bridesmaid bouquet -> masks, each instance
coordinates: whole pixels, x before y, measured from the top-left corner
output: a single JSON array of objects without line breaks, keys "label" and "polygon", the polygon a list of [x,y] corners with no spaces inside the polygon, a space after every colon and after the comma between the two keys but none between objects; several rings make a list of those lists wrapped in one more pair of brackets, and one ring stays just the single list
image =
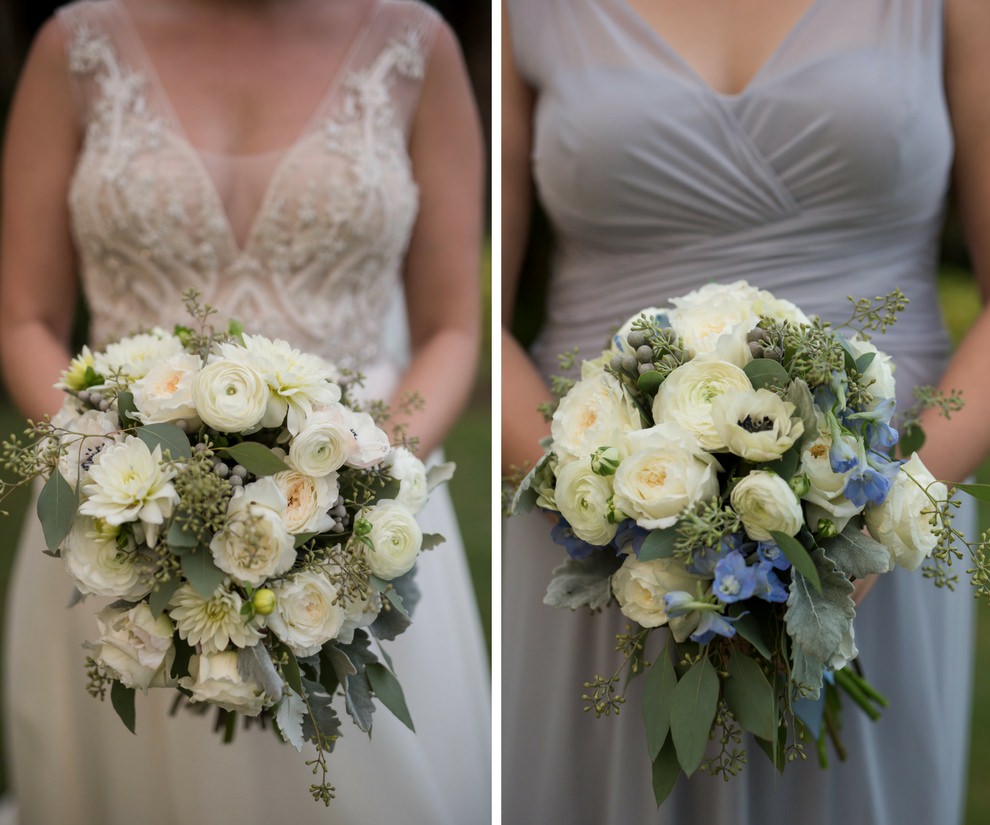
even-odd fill
[{"label": "bridesmaid bouquet", "polygon": [[[747,730],[780,770],[811,741],[824,762],[828,736],[842,753],[837,734],[840,690],[876,719],[885,702],[856,669],[854,580],[902,567],[913,570],[927,562],[925,573],[941,586],[952,584],[953,539],[964,540],[950,523],[954,501],[916,455],[923,439],[916,411],[894,429],[894,380],[891,359],[868,341],[867,330],[884,330],[907,303],[899,290],[883,298],[854,302],[847,335],[766,292],[741,283],[712,284],[628,320],[599,359],[583,362],[579,381],[556,380],[559,395],[545,454],[520,485],[513,503],[515,512],[537,507],[558,514],[554,537],[570,558],[555,570],[544,602],[558,608],[602,610],[613,602],[636,625],[617,638],[622,663],[616,673],[585,684],[587,709],[601,716],[620,711],[620,676],[646,673],[643,713],[658,805],[667,797],[678,776],[702,769],[729,779],[745,762],[741,732]],[[918,399],[947,413],[960,407],[960,397],[923,390]],[[647,638],[660,626],[669,632],[664,650],[647,662]],[[974,546],[975,582],[985,589],[984,542]],[[898,440],[908,460],[893,457]],[[955,485],[984,497],[977,487]]]},{"label": "bridesmaid bouquet", "polygon": [[47,477],[37,505],[50,553],[60,557],[80,599],[92,596],[113,600],[97,614],[98,634],[89,645],[89,692],[102,699],[108,691],[114,708],[132,733],[135,728],[135,692],[164,687],[178,690],[177,702],[217,710],[217,728],[231,741],[239,715],[269,723],[298,750],[311,741],[323,781],[310,787],[314,798],[329,805],[335,791],[327,781],[327,755],[342,732],[333,697],[342,692],[346,710],[360,730],[370,733],[376,698],[411,729],[413,724],[383,644],[404,632],[419,595],[413,578],[418,554],[442,542],[441,535],[423,535],[415,517],[435,485],[451,478],[453,464],[427,470],[406,447],[394,447],[377,420],[348,399],[351,384],[323,359],[232,326],[227,335],[215,335],[205,322],[211,310],[187,296],[200,330],[180,327],[130,336],[96,353],[83,349],[57,384],[68,396],[53,420],[33,427],[29,441],[5,444],[6,462],[24,478]]}]

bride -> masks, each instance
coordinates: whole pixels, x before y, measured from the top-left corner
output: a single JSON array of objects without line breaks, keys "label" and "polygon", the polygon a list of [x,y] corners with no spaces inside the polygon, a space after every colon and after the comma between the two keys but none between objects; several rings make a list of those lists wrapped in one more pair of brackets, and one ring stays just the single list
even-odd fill
[{"label": "bride", "polygon": [[[52,385],[69,360],[68,342],[80,286],[89,311],[91,343],[97,347],[141,327],[170,326],[184,319],[182,293],[193,287],[225,317],[366,374],[366,395],[398,401],[416,391],[426,402],[401,418],[425,457],[438,447],[464,404],[472,376],[479,326],[477,270],[482,200],[481,139],[461,57],[451,32],[427,5],[403,0],[81,0],[62,8],[33,46],[12,106],[4,156],[0,323],[5,381],[22,412],[35,420],[58,409],[62,399]],[[377,713],[372,742],[346,728],[329,763],[338,794],[329,811],[309,799],[310,769],[269,731],[243,730],[232,747],[221,746],[208,720],[189,714],[166,717],[171,697],[154,690],[138,706],[137,737],[125,731],[110,707],[87,696],[81,642],[94,632],[91,601],[67,611],[68,586],[57,564],[43,556],[40,532],[30,528],[16,563],[7,622],[7,749],[21,820],[25,825],[204,822],[481,823],[489,820],[489,724],[487,673],[477,615],[448,499],[438,499],[426,515],[427,529],[446,533],[449,542],[421,562],[418,580],[423,596],[412,627],[391,651],[418,731],[414,736],[386,713]],[[407,309],[409,344],[395,346],[403,327],[387,310],[401,292]]]}]

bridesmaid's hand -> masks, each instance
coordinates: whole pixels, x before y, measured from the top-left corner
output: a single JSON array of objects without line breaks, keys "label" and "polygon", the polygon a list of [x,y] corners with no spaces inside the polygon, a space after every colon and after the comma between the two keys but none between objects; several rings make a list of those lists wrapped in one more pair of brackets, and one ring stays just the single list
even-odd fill
[{"label": "bridesmaid's hand", "polygon": [[858,608],[862,602],[878,581],[878,574],[871,574],[864,578],[858,579],[853,582],[854,590],[851,597]]}]

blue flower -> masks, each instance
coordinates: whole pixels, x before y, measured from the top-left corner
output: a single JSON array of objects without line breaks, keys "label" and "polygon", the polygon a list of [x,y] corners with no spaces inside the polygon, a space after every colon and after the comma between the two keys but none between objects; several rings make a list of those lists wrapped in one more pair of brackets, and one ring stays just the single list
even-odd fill
[{"label": "blue flower", "polygon": [[638,557],[640,551],[643,543],[650,534],[651,531],[641,527],[632,519],[626,519],[619,525],[616,533],[611,543],[616,549],[622,551],[628,544],[631,548],[632,554]]},{"label": "blue flower", "polygon": [[761,562],[767,562],[774,568],[782,571],[791,568],[791,563],[783,553],[776,543],[769,541],[767,542],[760,542],[757,547],[757,555]]},{"label": "blue flower", "polygon": [[734,619],[730,617],[725,617],[715,612],[707,611],[703,613],[697,629],[691,634],[690,639],[699,644],[706,644],[716,635],[722,636],[726,638],[732,638],[736,632],[731,623]]},{"label": "blue flower", "polygon": [[788,597],[788,590],[781,582],[774,571],[774,567],[769,561],[763,561],[756,567],[754,595],[768,602],[777,603],[787,602]]},{"label": "blue flower", "polygon": [[753,593],[756,586],[755,568],[748,566],[744,557],[740,552],[732,550],[716,565],[713,591],[719,600],[724,603],[732,603],[749,598]]},{"label": "blue flower", "polygon": [[667,616],[675,618],[683,616],[698,609],[699,605],[697,600],[697,596],[686,591],[669,591],[664,596],[664,608]]},{"label": "blue flower", "polygon": [[601,548],[587,543],[575,536],[570,525],[563,517],[559,516],[558,524],[551,530],[551,537],[554,542],[564,547],[568,555],[573,559],[577,560],[584,559],[601,550]]}]

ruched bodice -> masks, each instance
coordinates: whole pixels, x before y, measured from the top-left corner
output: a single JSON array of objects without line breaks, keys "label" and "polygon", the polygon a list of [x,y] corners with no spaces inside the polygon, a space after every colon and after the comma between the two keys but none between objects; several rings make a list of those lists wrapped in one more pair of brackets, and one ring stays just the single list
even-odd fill
[{"label": "ruched bodice", "polygon": [[[936,382],[951,351],[938,308],[935,259],[954,145],[942,82],[942,3],[934,0],[815,0],[739,94],[719,94],[624,0],[507,0],[515,63],[535,93],[532,171],[556,241],[544,324],[532,354],[544,375],[558,371],[557,356],[576,347],[584,359],[599,355],[610,333],[632,314],[714,281],[745,279],[837,324],[850,319],[849,297],[874,297],[900,287],[911,302],[896,325],[874,341],[895,358],[899,402],[910,405],[914,386]],[[923,577],[899,572],[884,577],[861,606],[856,622],[860,661],[892,706],[876,726],[852,709],[843,718],[849,761],[819,770],[812,748],[780,778],[752,744],[744,772],[730,782],[699,776],[680,784],[657,812],[639,706],[642,680],[631,683],[620,717],[598,720],[582,711],[581,684],[616,670],[615,638],[627,625],[616,609],[597,616],[552,609],[541,604],[547,582],[565,554],[550,541],[547,521],[535,514],[510,518],[505,526],[504,629],[503,805],[506,821],[567,825],[726,823],[737,825],[959,822],[965,773],[972,625],[971,594],[939,592]]]}]

